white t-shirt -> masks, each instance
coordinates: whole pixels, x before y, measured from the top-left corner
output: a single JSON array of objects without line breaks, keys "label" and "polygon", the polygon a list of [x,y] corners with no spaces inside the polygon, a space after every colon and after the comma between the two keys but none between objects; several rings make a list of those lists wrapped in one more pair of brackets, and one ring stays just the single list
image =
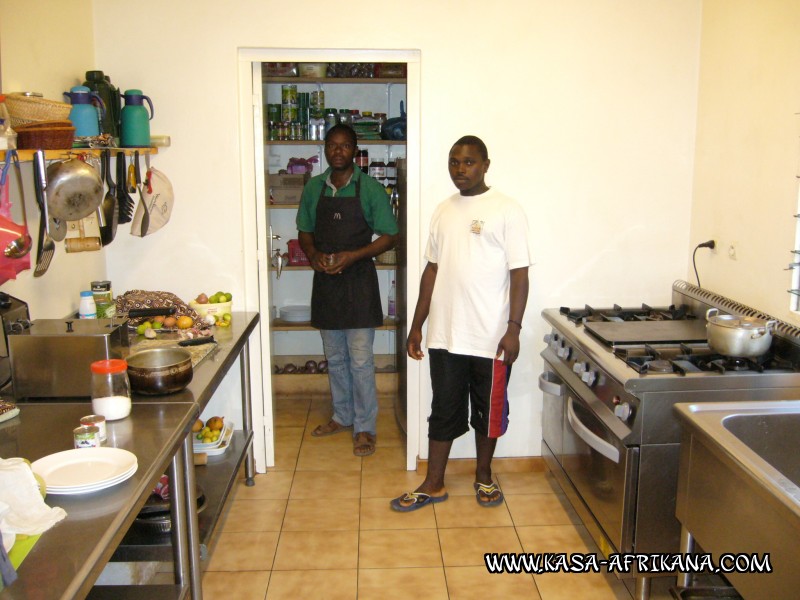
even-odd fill
[{"label": "white t-shirt", "polygon": [[510,270],[533,265],[526,216],[518,202],[492,189],[476,196],[453,195],[437,206],[432,218],[425,258],[438,266],[428,319],[427,348],[445,349],[452,353],[494,358],[499,342],[506,330],[509,311]]}]

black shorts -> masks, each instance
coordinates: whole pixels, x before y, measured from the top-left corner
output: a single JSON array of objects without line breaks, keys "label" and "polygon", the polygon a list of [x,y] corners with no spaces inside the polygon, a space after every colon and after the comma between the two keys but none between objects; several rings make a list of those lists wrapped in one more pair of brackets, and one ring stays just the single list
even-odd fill
[{"label": "black shorts", "polygon": [[504,365],[502,361],[481,357],[455,354],[439,349],[429,349],[430,371],[433,394],[432,411],[430,416],[428,438],[437,441],[452,441],[467,432],[470,425],[477,432],[492,438],[498,438],[506,432],[508,424],[509,406],[507,394],[507,386],[511,372],[511,366]]}]

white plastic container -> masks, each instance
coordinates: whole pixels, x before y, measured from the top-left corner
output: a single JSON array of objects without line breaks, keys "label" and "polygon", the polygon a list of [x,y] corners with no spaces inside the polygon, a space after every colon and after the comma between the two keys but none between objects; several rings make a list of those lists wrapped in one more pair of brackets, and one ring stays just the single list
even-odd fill
[{"label": "white plastic container", "polygon": [[92,291],[83,291],[80,293],[79,314],[79,318],[84,319],[92,319],[97,318],[97,310]]}]

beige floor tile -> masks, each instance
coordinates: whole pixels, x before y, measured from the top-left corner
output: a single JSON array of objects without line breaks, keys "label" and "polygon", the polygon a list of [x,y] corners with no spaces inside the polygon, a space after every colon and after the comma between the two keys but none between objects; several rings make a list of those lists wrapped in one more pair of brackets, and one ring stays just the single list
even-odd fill
[{"label": "beige floor tile", "polygon": [[622,582],[618,580],[612,575],[597,573],[551,573],[540,575],[533,575],[536,585],[543,600],[571,600],[587,598],[594,600],[631,600],[630,595]]},{"label": "beige floor tile", "polygon": [[432,507],[427,507],[414,511],[405,513],[392,510],[389,505],[391,498],[362,498],[360,502],[360,531],[373,530],[422,529],[436,529],[435,514]]},{"label": "beige floor tile", "polygon": [[294,397],[283,397],[276,399],[273,409],[274,422],[280,426],[304,426],[308,417],[309,410],[311,403],[310,398],[302,399]]},{"label": "beige floor tile", "polygon": [[295,475],[289,499],[308,499],[321,498],[333,500],[343,498],[358,498],[360,494],[362,473],[358,472],[349,472],[343,471],[335,472],[297,471]]},{"label": "beige floor tile", "polygon": [[272,530],[271,532],[237,533],[222,532],[217,540],[206,569],[208,571],[267,571],[271,570],[280,533]]},{"label": "beige floor tile", "polygon": [[338,499],[334,501],[324,498],[315,498],[313,499],[295,499],[289,500],[283,526],[282,531],[316,531],[339,530],[359,530],[359,498]]},{"label": "beige floor tile", "polygon": [[317,444],[316,439],[304,442],[300,450],[296,471],[355,471],[360,472],[362,467],[362,458],[354,456],[352,441],[346,444],[338,444],[334,446],[325,443]]},{"label": "beige floor tile", "polygon": [[389,530],[361,531],[359,538],[359,570],[370,569],[442,566],[442,559],[437,531],[429,528],[421,530]]},{"label": "beige floor tile", "polygon": [[508,527],[513,525],[508,509],[505,503],[492,507],[483,507],[478,504],[474,495],[470,496],[451,496],[447,501],[435,504],[434,507],[438,528],[491,527]]},{"label": "beige floor tile", "polygon": [[416,489],[424,479],[425,477],[413,471],[390,471],[386,472],[366,471],[362,475],[361,492],[361,498],[392,498],[397,497],[406,492],[412,491]]},{"label": "beige floor tile", "polygon": [[388,471],[406,471],[406,450],[405,446],[387,446],[381,445],[380,440],[376,446],[376,451],[373,455],[362,458],[362,469],[364,472],[371,471],[383,472]]},{"label": "beige floor tile", "polygon": [[313,436],[312,433],[317,427],[328,423],[330,419],[330,415],[325,415],[317,417],[312,416],[309,419],[302,439],[304,444],[313,445],[319,447],[340,447],[345,448],[348,446],[352,447],[352,441],[353,437],[352,428],[330,435],[318,437]]},{"label": "beige floor tile", "polygon": [[385,447],[395,447],[400,446],[405,447],[406,443],[406,436],[402,431],[397,423],[393,410],[386,410],[379,413],[376,426],[379,444]]},{"label": "beige floor tile", "polygon": [[474,498],[476,493],[474,487],[475,477],[474,473],[461,473],[451,474],[447,473],[445,477],[445,485],[450,496],[471,496]]},{"label": "beige floor tile", "polygon": [[202,582],[203,598],[234,598],[238,600],[263,600],[267,591],[270,575],[269,571],[260,572],[255,571],[251,572],[208,572],[203,575]]},{"label": "beige floor tile", "polygon": [[265,474],[260,473],[255,475],[255,486],[247,486],[244,479],[237,479],[231,491],[230,500],[237,500],[289,499],[288,498],[293,478],[293,472],[289,471],[270,471]]},{"label": "beige floor tile", "polygon": [[530,574],[491,574],[483,566],[467,567],[449,567],[444,568],[450,600],[487,600],[487,590],[491,590],[491,597],[497,598],[541,600],[533,579]]},{"label": "beige floor tile", "polygon": [[438,533],[442,551],[444,566],[478,566],[485,565],[484,554],[489,553],[519,553],[523,550],[513,527],[493,527],[485,528],[472,527],[468,528],[439,529]]},{"label": "beige floor tile", "polygon": [[275,466],[269,469],[270,471],[281,472],[289,472],[293,473],[296,467],[297,461],[299,454],[299,448],[295,449],[276,447],[275,452]]},{"label": "beige floor tile", "polygon": [[516,527],[519,538],[526,553],[582,553],[593,552],[597,550],[588,533],[582,525],[568,524],[570,525],[545,525]]},{"label": "beige floor tile", "polygon": [[359,550],[358,543],[358,531],[314,531],[282,532],[279,541],[273,570],[278,571],[310,570],[325,569],[353,569],[357,568]]},{"label": "beige floor tile", "polygon": [[411,599],[438,600],[448,600],[448,595],[443,568],[432,568],[367,569],[359,569],[358,578],[358,600],[407,600]]},{"label": "beige floor tile", "polygon": [[221,531],[226,532],[280,531],[285,512],[287,501],[279,499],[269,500],[237,500],[229,503]]},{"label": "beige floor tile", "polygon": [[550,525],[579,524],[580,520],[564,496],[555,494],[506,494],[506,503],[509,508],[515,526],[542,525]]},{"label": "beige floor tile", "polygon": [[304,427],[287,427],[279,426],[275,428],[275,465],[274,470],[294,470],[295,468],[303,437]]},{"label": "beige floor tile", "polygon": [[523,494],[546,493],[560,493],[560,489],[555,481],[549,473],[541,472],[526,472],[522,473],[503,473],[497,474],[498,483],[505,494]]},{"label": "beige floor tile", "polygon": [[358,574],[356,569],[349,570],[291,571],[275,571],[271,576],[267,593],[266,600],[292,600],[317,598],[329,600],[357,600],[357,584]]}]

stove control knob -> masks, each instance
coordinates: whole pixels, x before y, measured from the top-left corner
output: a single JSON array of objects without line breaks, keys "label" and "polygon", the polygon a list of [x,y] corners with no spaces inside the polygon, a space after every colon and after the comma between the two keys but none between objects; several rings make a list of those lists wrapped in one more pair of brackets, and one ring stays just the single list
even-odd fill
[{"label": "stove control knob", "polygon": [[564,345],[563,340],[560,347],[557,350],[557,355],[561,358],[566,360],[569,359],[572,349],[568,346]]},{"label": "stove control knob", "polygon": [[573,366],[573,371],[578,374],[582,374],[586,369],[587,368],[587,364],[583,362],[576,362]]},{"label": "stove control knob", "polygon": [[626,421],[630,418],[632,411],[630,404],[627,402],[621,402],[614,407],[614,413],[621,421]]},{"label": "stove control knob", "polygon": [[597,377],[596,373],[588,369],[583,372],[580,379],[590,387],[594,385]]},{"label": "stove control knob", "polygon": [[552,333],[547,333],[549,334],[545,334],[543,340],[545,343],[545,344],[549,345],[551,341],[551,339],[553,335]]}]

